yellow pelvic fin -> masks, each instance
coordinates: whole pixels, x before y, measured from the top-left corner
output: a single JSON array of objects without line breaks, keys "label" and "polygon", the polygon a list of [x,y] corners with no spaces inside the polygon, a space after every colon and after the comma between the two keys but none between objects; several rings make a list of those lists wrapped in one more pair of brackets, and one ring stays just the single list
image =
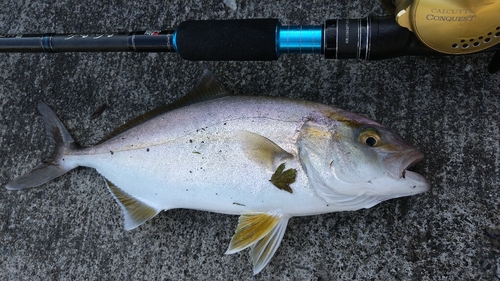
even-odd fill
[{"label": "yellow pelvic fin", "polygon": [[253,264],[253,271],[254,275],[257,274],[268,264],[278,248],[284,235],[288,221],[288,217],[281,219],[278,224],[274,227],[272,231],[269,233],[262,239],[250,247],[252,248],[250,253]]},{"label": "yellow pelvic fin", "polygon": [[285,163],[283,163],[279,165],[279,166],[276,170],[271,177],[270,182],[274,184],[276,187],[280,189],[288,192],[293,193],[292,188],[291,190],[290,184],[294,183],[296,178],[297,171],[296,169],[292,169],[284,170],[285,168]]},{"label": "yellow pelvic fin", "polygon": [[106,179],[107,186],[115,199],[120,206],[124,214],[124,226],[126,230],[130,230],[137,227],[153,217],[159,213],[159,211],[138,200],[122,190],[108,180]]},{"label": "yellow pelvic fin", "polygon": [[280,216],[266,213],[253,213],[249,214],[244,214],[239,217],[238,225],[234,235],[231,240],[228,250],[227,249],[226,254],[230,254],[238,252],[248,247],[257,242],[269,233],[278,223],[280,219]]},{"label": "yellow pelvic fin", "polygon": [[246,248],[251,246],[251,256],[254,267],[254,274],[259,273],[269,262],[279,246],[285,231],[289,217],[281,214],[259,213],[252,213],[250,214],[245,214],[240,216],[238,226],[235,234],[232,238],[226,254],[230,254],[238,252]]},{"label": "yellow pelvic fin", "polygon": [[287,152],[275,143],[265,137],[258,134],[253,133],[246,131],[241,131],[238,133],[238,137],[241,144],[241,147],[248,158],[258,164],[265,166],[267,169],[272,170],[274,169],[274,163],[275,159],[281,160],[293,157],[293,155]]}]

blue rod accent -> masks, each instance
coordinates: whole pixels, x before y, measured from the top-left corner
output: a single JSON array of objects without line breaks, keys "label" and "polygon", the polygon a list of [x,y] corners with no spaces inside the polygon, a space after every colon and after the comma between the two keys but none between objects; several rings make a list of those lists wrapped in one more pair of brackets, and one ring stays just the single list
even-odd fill
[{"label": "blue rod accent", "polygon": [[175,52],[178,52],[177,45],[177,30],[175,30],[173,34],[172,41],[172,42]]},{"label": "blue rod accent", "polygon": [[44,51],[48,52],[52,52],[53,51],[51,42],[52,38],[52,34],[44,34],[42,38],[41,39],[41,45]]},{"label": "blue rod accent", "polygon": [[276,40],[278,56],[283,53],[322,53],[323,31],[323,26],[277,26],[277,36]]}]

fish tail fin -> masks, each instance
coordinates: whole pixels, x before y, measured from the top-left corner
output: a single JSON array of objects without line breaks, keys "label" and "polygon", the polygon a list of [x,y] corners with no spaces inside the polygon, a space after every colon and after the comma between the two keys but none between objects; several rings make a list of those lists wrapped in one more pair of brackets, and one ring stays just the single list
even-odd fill
[{"label": "fish tail fin", "polygon": [[74,166],[63,165],[63,156],[66,151],[71,150],[78,149],[80,146],[76,143],[63,124],[49,106],[40,100],[37,107],[41,115],[48,136],[50,140],[54,145],[54,149],[52,155],[47,159],[30,171],[8,183],[5,188],[9,190],[19,190],[32,187],[36,187],[64,174],[74,168]]}]

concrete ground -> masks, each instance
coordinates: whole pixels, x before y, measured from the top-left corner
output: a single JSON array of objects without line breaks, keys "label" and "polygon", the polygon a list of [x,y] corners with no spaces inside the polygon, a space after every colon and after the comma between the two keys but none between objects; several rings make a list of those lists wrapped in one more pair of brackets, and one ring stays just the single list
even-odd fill
[{"label": "concrete ground", "polygon": [[[491,54],[448,57],[406,57],[382,61],[327,60],[318,55],[289,55],[272,62],[185,62],[175,54],[159,53],[64,53],[59,54],[0,54],[0,181],[2,185],[36,165],[50,151],[36,107],[37,100],[43,100],[53,107],[73,135],[82,145],[89,146],[126,121],[144,112],[177,99],[194,87],[204,69],[210,69],[238,94],[295,97],[329,104],[365,115],[392,128],[426,154],[426,158],[413,169],[431,180],[432,190],[422,195],[388,201],[370,209],[291,219],[283,241],[272,261],[260,274],[253,277],[248,251],[232,255],[223,255],[237,224],[237,217],[191,210],[169,210],[129,233],[123,230],[122,214],[105,187],[103,178],[92,169],[80,168],[37,188],[21,191],[0,190],[0,280],[367,280],[500,280],[500,74],[490,75],[485,68]],[[124,1],[70,0],[12,1],[2,1],[0,12],[0,33],[104,32],[169,28],[189,19],[279,18],[284,24],[321,24],[325,19],[361,17],[386,14],[377,1],[236,1],[236,7],[229,1],[180,1],[150,0]],[[87,119],[104,102],[112,106],[95,120]]]}]

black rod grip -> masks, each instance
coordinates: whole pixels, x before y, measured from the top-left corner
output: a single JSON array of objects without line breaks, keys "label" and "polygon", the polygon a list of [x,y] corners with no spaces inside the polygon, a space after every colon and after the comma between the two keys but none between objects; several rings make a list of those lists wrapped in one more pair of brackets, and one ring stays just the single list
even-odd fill
[{"label": "black rod grip", "polygon": [[278,56],[276,50],[276,32],[278,24],[278,19],[245,19],[243,20],[220,20],[188,21],[182,22],[177,29],[176,42],[177,50],[181,57],[188,60],[223,61],[227,60],[246,61],[262,61],[277,60]]}]

